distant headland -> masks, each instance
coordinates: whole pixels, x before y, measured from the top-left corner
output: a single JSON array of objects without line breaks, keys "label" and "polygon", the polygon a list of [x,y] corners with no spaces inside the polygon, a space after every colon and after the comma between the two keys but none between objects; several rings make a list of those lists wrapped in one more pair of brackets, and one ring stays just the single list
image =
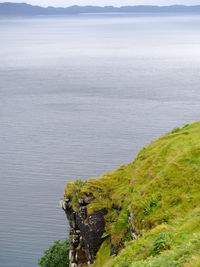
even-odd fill
[{"label": "distant headland", "polygon": [[59,7],[48,7],[34,6],[24,3],[12,3],[6,2],[4,3],[0,3],[0,15],[66,15],[70,14],[93,13],[200,13],[200,5],[194,6],[175,5],[169,6],[154,6],[148,5],[126,6],[118,7],[110,6],[106,6],[102,7],[98,6],[76,6],[76,5],[65,8]]}]

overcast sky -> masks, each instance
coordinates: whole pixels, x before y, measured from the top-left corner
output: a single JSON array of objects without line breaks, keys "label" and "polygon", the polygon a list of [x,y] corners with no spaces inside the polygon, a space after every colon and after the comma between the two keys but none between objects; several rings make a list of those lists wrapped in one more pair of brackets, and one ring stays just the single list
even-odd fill
[{"label": "overcast sky", "polygon": [[25,2],[33,5],[50,6],[58,6],[65,7],[73,5],[96,5],[100,6],[111,5],[115,6],[130,5],[138,5],[142,4],[149,5],[171,5],[175,4],[194,5],[200,5],[200,0],[4,0],[0,0],[0,3],[5,2]]}]

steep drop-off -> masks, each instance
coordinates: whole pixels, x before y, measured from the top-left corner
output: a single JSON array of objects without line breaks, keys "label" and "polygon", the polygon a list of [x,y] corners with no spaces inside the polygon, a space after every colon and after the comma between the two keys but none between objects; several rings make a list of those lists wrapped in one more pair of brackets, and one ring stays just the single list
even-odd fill
[{"label": "steep drop-off", "polygon": [[62,206],[66,213],[70,224],[70,241],[71,245],[70,262],[70,267],[83,266],[113,267],[143,266],[200,266],[200,122],[185,126],[181,129],[178,128],[158,139],[142,149],[135,160],[126,166],[122,166],[114,172],[106,173],[101,178],[84,181],[78,180],[74,183],[67,184],[62,202]]}]

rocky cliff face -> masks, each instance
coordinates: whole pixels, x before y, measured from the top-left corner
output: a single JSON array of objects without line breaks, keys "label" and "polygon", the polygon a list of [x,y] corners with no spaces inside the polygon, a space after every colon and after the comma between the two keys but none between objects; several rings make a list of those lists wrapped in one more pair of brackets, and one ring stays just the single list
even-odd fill
[{"label": "rocky cliff face", "polygon": [[[104,240],[102,236],[105,230],[105,224],[104,217],[107,213],[106,209],[96,211],[92,214],[87,214],[87,205],[94,199],[93,195],[92,197],[79,198],[79,204],[80,206],[78,211],[74,211],[72,207],[70,199],[65,199],[60,202],[62,208],[65,212],[70,226],[69,234],[70,248],[70,263],[69,267],[81,267],[90,266],[94,263],[96,255],[101,245]],[[129,219],[130,229],[130,234],[132,239],[137,239],[137,233],[133,225],[131,223],[132,215],[131,213]],[[117,255],[119,248],[115,246],[111,243],[110,255]]]},{"label": "rocky cliff face", "polygon": [[76,267],[91,266],[95,259],[96,254],[100,247],[103,241],[102,236],[104,232],[105,225],[104,218],[105,214],[107,213],[106,210],[101,210],[97,211],[90,215],[88,215],[87,210],[87,206],[93,198],[86,197],[88,198],[80,198],[79,201],[80,207],[78,211],[75,211],[72,209],[70,199],[65,199],[61,201],[61,206],[65,212],[67,217],[69,221],[70,229],[69,236],[70,234],[70,267]]}]

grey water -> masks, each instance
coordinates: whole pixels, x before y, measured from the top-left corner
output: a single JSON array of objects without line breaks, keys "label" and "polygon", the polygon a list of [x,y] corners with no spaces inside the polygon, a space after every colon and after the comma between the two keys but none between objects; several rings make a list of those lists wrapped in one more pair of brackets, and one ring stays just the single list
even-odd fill
[{"label": "grey water", "polygon": [[92,177],[96,177],[121,165],[132,161],[142,147],[175,127],[200,120],[200,17],[195,15],[149,14],[121,14],[93,15],[89,14],[64,17],[24,17],[0,18],[0,267],[37,267],[37,260],[48,247],[57,239],[65,239],[68,235],[68,225],[64,213],[59,206],[59,201],[63,195],[65,184],[78,178],[86,179]]}]

